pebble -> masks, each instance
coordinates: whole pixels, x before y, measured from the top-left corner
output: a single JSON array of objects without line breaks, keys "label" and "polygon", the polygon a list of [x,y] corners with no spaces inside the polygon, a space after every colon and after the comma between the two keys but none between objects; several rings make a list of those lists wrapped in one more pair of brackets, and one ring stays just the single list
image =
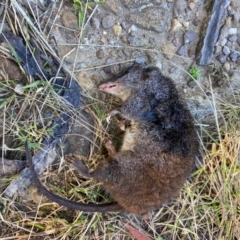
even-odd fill
[{"label": "pebble", "polygon": [[122,23],[121,21],[121,26],[123,30],[126,30],[127,29],[127,25],[125,21],[123,21]]},{"label": "pebble", "polygon": [[229,62],[225,62],[223,65],[224,70],[228,72],[230,69],[230,63]]},{"label": "pebble", "polygon": [[68,12],[64,12],[61,16],[62,22],[64,26],[68,28],[77,30],[79,29],[78,25],[78,21],[77,17],[73,12],[67,11]]},{"label": "pebble", "polygon": [[188,81],[187,85],[191,88],[195,87],[197,85],[196,81],[195,81],[191,79],[191,80]]},{"label": "pebble", "polygon": [[139,64],[145,63],[146,61],[146,59],[142,56],[138,57],[136,57],[135,62]]},{"label": "pebble", "polygon": [[16,84],[14,90],[17,94],[22,95],[24,94],[24,89],[22,85],[20,84]]},{"label": "pebble", "polygon": [[188,6],[192,11],[195,7],[195,3],[194,2],[190,2],[188,5]]},{"label": "pebble", "polygon": [[120,36],[122,31],[122,27],[120,25],[116,24],[114,24],[113,27],[113,31],[115,36],[119,37]]},{"label": "pebble", "polygon": [[189,22],[184,22],[182,23],[185,28],[188,28],[190,24]]},{"label": "pebble", "polygon": [[184,45],[182,46],[178,49],[177,54],[181,56],[185,54],[187,49],[188,48]]},{"label": "pebble", "polygon": [[104,43],[106,42],[106,39],[103,37],[101,37],[100,40],[103,44]]},{"label": "pebble", "polygon": [[113,59],[117,58],[118,54],[119,53],[115,50],[112,50],[110,53],[111,56],[116,58]]},{"label": "pebble", "polygon": [[231,35],[237,34],[237,28],[229,28],[228,30],[228,34]]},{"label": "pebble", "polygon": [[103,70],[106,74],[110,74],[112,72],[112,68],[111,64],[112,64],[116,63],[116,59],[114,58],[108,58],[105,63],[105,65],[109,65],[110,63],[110,66],[107,66],[103,68]]},{"label": "pebble", "polygon": [[97,51],[96,54],[97,58],[102,59],[104,58],[104,53],[102,49],[101,49]]},{"label": "pebble", "polygon": [[228,35],[228,27],[225,25],[223,25],[220,30],[219,38],[218,39],[219,42],[226,38]]},{"label": "pebble", "polygon": [[130,28],[131,31],[136,32],[137,31],[137,27],[134,25],[133,24]]},{"label": "pebble", "polygon": [[231,52],[229,56],[232,62],[236,62],[238,57],[240,57],[239,53],[235,52]]},{"label": "pebble", "polygon": [[131,37],[135,37],[136,36],[136,32],[132,31],[131,30],[130,35]]},{"label": "pebble", "polygon": [[171,29],[172,31],[176,31],[182,27],[182,24],[177,20],[179,19],[173,18],[171,20]]},{"label": "pebble", "polygon": [[230,35],[228,39],[228,40],[232,42],[236,42],[238,37],[236,36],[238,35]]},{"label": "pebble", "polygon": [[99,19],[98,19],[94,17],[92,17],[90,21],[91,26],[94,28],[99,29],[100,27],[100,23]]},{"label": "pebble", "polygon": [[172,42],[175,47],[179,47],[180,43],[179,37],[175,36],[172,41]]},{"label": "pebble", "polygon": [[128,36],[124,35],[120,37],[121,41],[125,43],[127,42],[127,37]]},{"label": "pebble", "polygon": [[134,45],[135,41],[134,42],[135,38],[135,37],[130,36],[127,38],[127,42],[131,45]]},{"label": "pebble", "polygon": [[225,38],[223,39],[222,39],[220,43],[222,47],[227,43],[227,39]]},{"label": "pebble", "polygon": [[230,48],[232,48],[233,43],[231,41],[227,41],[226,46]]},{"label": "pebble", "polygon": [[115,21],[114,17],[110,15],[108,15],[102,18],[102,26],[104,29],[108,29],[112,27],[114,25],[114,21]]},{"label": "pebble", "polygon": [[226,62],[226,58],[228,58],[223,54],[219,55],[218,54],[217,58],[221,64],[224,64]]},{"label": "pebble", "polygon": [[184,44],[190,43],[191,42],[195,40],[197,36],[198,35],[194,32],[190,30],[187,30],[184,34]]},{"label": "pebble", "polygon": [[221,53],[222,51],[222,46],[218,45],[216,46],[215,47],[215,54],[217,55]]},{"label": "pebble", "polygon": [[227,46],[224,46],[222,50],[222,52],[225,54],[223,55],[227,55],[226,56],[230,54],[231,51],[230,50]]},{"label": "pebble", "polygon": [[167,43],[169,44],[165,44],[161,46],[161,49],[164,55],[167,59],[171,59],[175,54],[176,52],[176,50],[172,43]]}]

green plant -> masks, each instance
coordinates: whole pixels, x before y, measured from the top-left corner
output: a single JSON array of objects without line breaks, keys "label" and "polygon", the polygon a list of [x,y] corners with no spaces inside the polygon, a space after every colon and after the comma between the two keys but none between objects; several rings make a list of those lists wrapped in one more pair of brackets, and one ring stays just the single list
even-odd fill
[{"label": "green plant", "polygon": [[76,12],[77,12],[78,18],[78,26],[81,27],[83,23],[84,19],[84,15],[85,9],[92,9],[92,6],[95,4],[101,3],[105,2],[105,0],[101,0],[93,2],[84,3],[83,1],[79,0],[73,0],[73,6]]},{"label": "green plant", "polygon": [[192,65],[189,69],[189,71],[188,71],[192,78],[196,79],[200,77],[200,71],[196,66]]}]

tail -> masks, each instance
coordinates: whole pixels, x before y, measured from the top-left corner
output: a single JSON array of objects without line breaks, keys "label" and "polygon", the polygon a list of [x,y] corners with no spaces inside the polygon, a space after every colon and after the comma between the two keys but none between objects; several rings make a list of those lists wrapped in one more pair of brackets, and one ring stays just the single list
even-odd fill
[{"label": "tail", "polygon": [[102,204],[88,204],[80,203],[65,199],[51,192],[44,187],[39,180],[36,172],[35,171],[34,166],[32,161],[32,157],[29,150],[28,145],[26,140],[25,145],[26,157],[28,162],[32,178],[32,180],[35,185],[41,193],[54,202],[55,202],[70,209],[83,211],[86,212],[115,212],[123,210],[123,209],[117,202]]}]

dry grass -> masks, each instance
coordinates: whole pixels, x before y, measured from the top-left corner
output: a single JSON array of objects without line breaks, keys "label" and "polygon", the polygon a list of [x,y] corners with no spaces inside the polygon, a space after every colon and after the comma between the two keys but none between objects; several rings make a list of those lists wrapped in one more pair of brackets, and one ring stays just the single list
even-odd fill
[{"label": "dry grass", "polygon": [[[164,239],[240,239],[240,160],[240,101],[239,96],[234,96],[235,102],[231,103],[217,101],[213,98],[213,106],[219,105],[218,110],[214,110],[213,114],[216,120],[216,132],[201,128],[210,137],[202,143],[203,162],[200,168],[195,171],[190,180],[186,183],[177,199],[158,210],[143,216],[138,216],[122,213],[107,213],[103,214],[95,213],[85,213],[69,210],[38,196],[30,200],[28,196],[18,196],[13,199],[7,199],[1,195],[0,206],[0,239],[7,239],[65,239],[133,239],[127,231],[125,226],[129,224],[138,229],[142,230],[150,237],[157,240]],[[54,95],[51,89],[47,84],[41,83],[37,85],[31,85],[33,80],[29,79],[24,83],[25,88],[23,95],[16,94],[15,87],[17,83],[6,78],[0,82],[1,93],[4,92],[5,103],[1,105],[2,139],[7,135],[17,140],[13,150],[18,152],[26,138],[31,138],[32,142],[39,143],[42,136],[48,132],[48,120],[43,115],[44,109],[49,108],[53,110],[53,116],[57,115],[60,110],[66,107],[60,99]],[[106,201],[111,201],[106,193],[102,191],[101,186],[93,181],[79,178],[72,169],[67,166],[57,167],[53,165],[53,170],[45,172],[41,177],[42,182],[47,181],[51,190],[66,198],[83,202]],[[95,137],[90,155],[89,165],[94,166],[104,157],[102,151],[102,141],[107,131],[103,125],[105,115],[101,109],[101,103],[95,99],[91,99],[90,110],[95,119]],[[42,43],[47,50],[54,55],[43,35],[32,28],[38,42]],[[18,32],[24,32],[18,16],[11,13],[14,17]],[[1,179],[1,190],[3,190],[14,177]],[[0,49],[3,54],[10,55],[6,50]],[[101,148],[97,151],[94,147],[96,143]],[[7,16],[9,22],[14,21]]]}]

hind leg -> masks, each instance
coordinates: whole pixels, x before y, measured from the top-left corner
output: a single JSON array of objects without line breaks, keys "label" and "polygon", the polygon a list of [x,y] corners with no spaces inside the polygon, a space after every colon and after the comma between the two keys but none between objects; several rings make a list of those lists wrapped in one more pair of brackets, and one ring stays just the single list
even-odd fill
[{"label": "hind leg", "polygon": [[80,175],[86,178],[92,178],[92,174],[94,170],[92,169],[87,168],[84,164],[83,161],[76,157],[77,156],[71,155],[69,155],[65,158],[67,162],[69,162]]}]

